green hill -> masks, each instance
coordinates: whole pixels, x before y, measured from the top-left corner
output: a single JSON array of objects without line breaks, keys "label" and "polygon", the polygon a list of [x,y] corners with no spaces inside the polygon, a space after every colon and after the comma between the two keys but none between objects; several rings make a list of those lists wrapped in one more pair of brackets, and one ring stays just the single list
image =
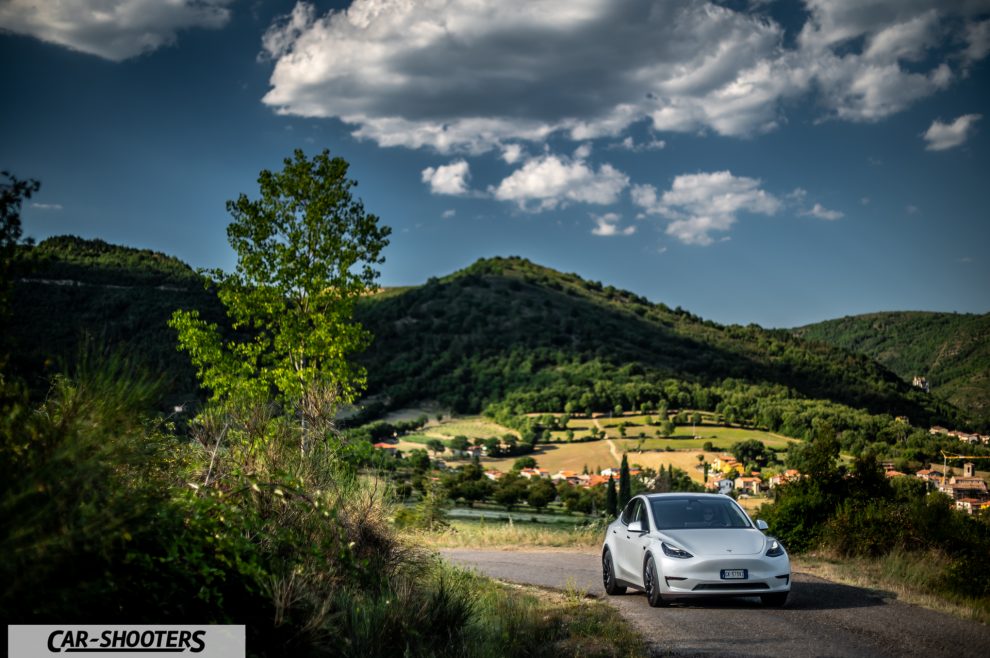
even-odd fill
[{"label": "green hill", "polygon": [[795,336],[824,342],[866,355],[884,365],[909,383],[916,376],[927,377],[932,393],[983,419],[990,419],[990,315],[918,312],[887,312],[840,318],[794,329]]},{"label": "green hill", "polygon": [[[784,330],[765,330],[756,326],[723,326],[609,286],[545,268],[519,258],[493,258],[419,286],[391,289],[361,301],[357,314],[377,338],[362,360],[369,370],[369,391],[394,405],[433,398],[461,412],[487,411],[505,418],[531,411],[598,411],[650,407],[704,409],[721,415],[726,421],[756,425],[793,436],[810,436],[817,422],[828,421],[841,430],[855,428],[859,434],[850,439],[864,445],[887,432],[883,440],[896,441],[897,430],[888,429],[895,415],[907,416],[918,428],[932,422],[956,424],[958,411],[914,389],[870,358],[819,342],[807,342]],[[199,275],[178,260],[162,254],[71,238],[54,238],[23,250],[19,278],[12,298],[14,354],[11,365],[38,388],[61,362],[72,363],[85,339],[105,350],[119,349],[164,379],[170,403],[198,396],[193,371],[165,323],[175,308],[198,308],[208,320],[224,324],[222,309]]]},{"label": "green hill", "polygon": [[[820,343],[808,343],[786,331],[717,324],[615,288],[551,270],[517,258],[483,259],[463,270],[420,286],[369,298],[358,314],[377,339],[364,360],[369,369],[371,392],[386,394],[399,403],[433,396],[460,411],[475,411],[508,401],[517,411],[563,411],[568,400],[575,409],[607,410],[620,403],[627,409],[662,398],[671,408],[686,406],[725,411],[727,416],[757,418],[760,395],[799,399],[819,399],[874,413],[905,415],[919,424],[953,411],[935,408],[930,400],[871,359]],[[785,409],[765,409],[764,426],[780,427]],[[745,399],[733,403],[734,391],[750,386],[763,387],[740,396]]]},{"label": "green hill", "polygon": [[147,250],[139,250],[71,236],[61,236],[46,240],[33,247],[20,248],[11,300],[13,345],[10,366],[14,373],[24,377],[38,394],[44,394],[47,379],[65,364],[74,363],[83,351],[99,353],[118,352],[162,380],[166,398],[162,404],[176,403],[200,396],[194,371],[186,356],[176,350],[176,335],[165,323],[176,308],[197,308],[212,321],[222,322],[224,315],[215,297],[204,288],[203,280],[190,266],[171,256]]}]

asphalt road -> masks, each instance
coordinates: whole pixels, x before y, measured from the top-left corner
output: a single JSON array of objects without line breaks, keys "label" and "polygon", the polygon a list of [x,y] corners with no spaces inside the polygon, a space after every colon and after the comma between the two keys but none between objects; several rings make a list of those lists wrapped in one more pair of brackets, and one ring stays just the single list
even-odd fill
[{"label": "asphalt road", "polygon": [[643,594],[632,591],[625,596],[607,597],[601,586],[599,557],[593,554],[570,552],[479,551],[467,548],[440,551],[448,560],[500,580],[560,589],[575,587],[611,602],[643,634],[656,655],[693,656],[823,656],[834,657],[913,656],[959,658],[990,658],[990,627],[900,602],[876,592],[835,583],[795,571],[792,590],[787,606],[782,609],[763,608],[758,599],[728,599],[674,604],[667,608],[650,608]]}]

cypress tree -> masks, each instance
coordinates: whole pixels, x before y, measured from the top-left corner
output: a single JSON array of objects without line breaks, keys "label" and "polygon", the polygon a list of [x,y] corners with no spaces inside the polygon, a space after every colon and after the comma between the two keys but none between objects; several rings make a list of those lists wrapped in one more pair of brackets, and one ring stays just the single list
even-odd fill
[{"label": "cypress tree", "polygon": [[623,454],[620,470],[618,497],[617,505],[619,509],[623,509],[631,498],[631,486],[628,462],[626,454]]},{"label": "cypress tree", "polygon": [[609,518],[617,518],[617,497],[613,477],[610,475],[608,480],[606,498],[606,512]]}]

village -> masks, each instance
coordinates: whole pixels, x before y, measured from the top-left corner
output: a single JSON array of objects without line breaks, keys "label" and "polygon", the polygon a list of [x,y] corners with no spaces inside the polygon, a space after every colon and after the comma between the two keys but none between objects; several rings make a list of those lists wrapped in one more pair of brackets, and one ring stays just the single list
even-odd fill
[{"label": "village", "polygon": [[[932,468],[919,470],[913,476],[894,470],[892,462],[881,462],[887,478],[915,477],[927,483],[930,491],[937,491],[945,494],[953,500],[956,508],[970,514],[990,509],[990,488],[985,480],[977,476],[973,462],[964,462],[962,475],[951,474],[951,470]],[[804,476],[794,468],[765,478],[757,471],[746,472],[745,467],[729,454],[720,454],[709,464],[709,475],[704,483],[708,491],[733,490],[741,497],[762,496],[772,492],[774,488]],[[619,468],[606,468],[597,473],[581,473],[569,470],[561,470],[555,473],[539,467],[532,467],[519,470],[519,476],[529,480],[543,478],[556,484],[563,482],[585,488],[592,488],[606,485],[611,478],[617,481],[619,474]],[[503,478],[507,473],[494,469],[485,470],[485,477],[496,482]],[[643,470],[632,466],[629,472],[631,478],[643,478]],[[646,482],[647,487],[653,483]]]}]

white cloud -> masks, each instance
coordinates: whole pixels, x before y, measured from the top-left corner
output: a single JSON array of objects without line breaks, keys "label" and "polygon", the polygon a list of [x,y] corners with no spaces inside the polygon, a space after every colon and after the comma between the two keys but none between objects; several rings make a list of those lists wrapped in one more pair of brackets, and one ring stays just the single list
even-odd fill
[{"label": "white cloud", "polygon": [[29,207],[40,210],[52,210],[59,211],[63,209],[63,205],[56,203],[44,203],[32,202]]},{"label": "white cloud", "polygon": [[871,198],[866,196],[865,196],[860,199],[860,204],[865,206],[870,204],[871,202]]},{"label": "white cloud", "polygon": [[968,114],[959,117],[950,123],[944,123],[939,119],[935,120],[923,135],[923,139],[928,143],[925,149],[935,151],[946,150],[959,146],[965,142],[971,133],[975,123],[983,117],[979,114]]},{"label": "white cloud", "polygon": [[651,137],[648,141],[637,143],[632,136],[626,136],[622,141],[610,143],[607,148],[611,150],[619,149],[634,152],[644,152],[648,151],[661,150],[666,147],[666,141]]},{"label": "white cloud", "polygon": [[636,233],[636,226],[630,225],[620,229],[618,225],[622,217],[615,213],[606,213],[602,215],[591,215],[596,225],[591,232],[593,235],[605,237],[618,236],[627,236]]},{"label": "white cloud", "polygon": [[824,207],[819,203],[815,203],[813,207],[810,209],[801,213],[802,215],[815,217],[816,218],[829,221],[834,221],[842,218],[845,214],[840,211],[830,210]]},{"label": "white cloud", "polygon": [[537,211],[551,209],[573,202],[606,205],[616,202],[620,194],[630,184],[627,176],[608,164],[601,165],[597,170],[582,160],[572,160],[549,154],[528,160],[521,168],[515,171],[490,190],[495,199],[515,202],[522,210]]},{"label": "white cloud", "polygon": [[878,121],[944,88],[990,51],[986,0],[804,0],[808,14],[795,43],[786,42],[783,28],[763,12],[760,3],[737,11],[717,4],[678,0],[659,3],[646,0],[501,0],[495,4],[472,0],[355,0],[348,9],[321,14],[304,2],[266,32],[262,46],[275,63],[264,102],[282,113],[313,117],[335,117],[352,126],[354,135],[383,145],[477,153],[499,148],[511,164],[520,160],[521,149],[504,145],[527,141],[542,142],[556,132],[578,142],[611,136],[617,148],[645,148],[623,135],[632,124],[645,121],[653,131],[712,131],[721,135],[747,136],[776,128],[784,119],[785,102],[813,94],[830,118],[853,121]]},{"label": "white cloud", "polygon": [[592,151],[592,147],[590,143],[583,143],[576,148],[573,154],[573,157],[578,160],[585,160],[590,156]]},{"label": "white cloud", "polygon": [[910,204],[905,206],[905,212],[910,215],[915,215],[919,213],[920,209],[914,205]]},{"label": "white cloud", "polygon": [[470,176],[469,165],[465,160],[461,159],[438,167],[428,167],[422,170],[421,175],[422,182],[429,184],[431,193],[456,196],[467,195],[470,191],[467,185],[467,180]]},{"label": "white cloud", "polygon": [[456,216],[456,210],[454,209],[446,209],[440,216],[444,219],[448,219],[452,218]]},{"label": "white cloud", "polygon": [[968,61],[978,61],[986,57],[990,50],[990,20],[985,20],[981,22],[974,22],[967,25],[966,30],[966,35],[967,47],[965,51],[965,56]]},{"label": "white cloud", "polygon": [[680,175],[675,178],[670,189],[658,196],[657,189],[650,185],[637,185],[632,188],[632,202],[648,213],[662,216],[673,221],[667,226],[666,233],[686,244],[709,245],[715,242],[712,233],[729,231],[741,212],[769,215],[775,214],[781,208],[781,203],[777,198],[761,189],[759,180],[746,177],[738,177],[727,171]]},{"label": "white cloud", "polygon": [[804,0],[810,15],[799,34],[797,51],[804,60],[802,64],[816,80],[825,104],[836,118],[854,121],[875,121],[901,111],[916,101],[946,88],[958,75],[948,64],[957,64],[960,58],[971,61],[985,57],[987,52],[981,49],[980,26],[972,20],[986,13],[988,8],[985,0],[961,0],[950,2],[933,0]]},{"label": "white cloud", "polygon": [[514,164],[524,156],[524,152],[520,144],[512,143],[503,145],[501,159],[508,164]]},{"label": "white cloud", "polygon": [[37,0],[6,0],[0,3],[0,29],[32,37],[106,59],[119,62],[173,44],[180,30],[195,28],[217,29],[225,26],[231,16],[228,7],[234,0],[75,0],[71,1]]}]

